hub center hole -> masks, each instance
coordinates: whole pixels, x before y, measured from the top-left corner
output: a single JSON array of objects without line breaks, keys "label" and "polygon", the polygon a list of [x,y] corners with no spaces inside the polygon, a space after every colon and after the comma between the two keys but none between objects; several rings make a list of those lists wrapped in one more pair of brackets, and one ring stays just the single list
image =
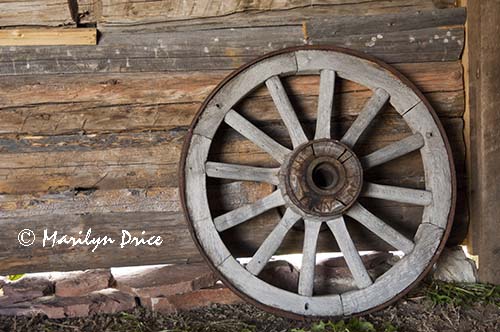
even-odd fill
[{"label": "hub center hole", "polygon": [[312,174],[312,179],[314,184],[319,188],[323,190],[327,190],[333,188],[336,184],[338,180],[338,176],[335,167],[329,163],[325,162],[319,164],[313,169]]}]

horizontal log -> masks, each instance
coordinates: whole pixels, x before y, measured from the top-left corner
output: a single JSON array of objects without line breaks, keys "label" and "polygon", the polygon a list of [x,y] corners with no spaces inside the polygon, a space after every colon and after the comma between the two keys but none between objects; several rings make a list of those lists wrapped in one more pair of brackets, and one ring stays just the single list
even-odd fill
[{"label": "horizontal log", "polygon": [[[453,61],[459,59],[463,48],[465,12],[456,8],[422,12],[416,19],[409,19],[408,13],[366,17],[366,26],[374,28],[359,34],[357,26],[353,26],[343,34],[325,35],[323,29],[339,30],[344,28],[337,26],[335,20],[326,22],[322,19],[313,17],[299,24],[282,25],[278,22],[259,27],[239,27],[237,22],[224,19],[225,28],[204,29],[193,31],[118,32],[104,32],[97,47],[88,47],[84,46],[51,48],[47,47],[20,47],[0,48],[0,75],[115,72],[145,72],[203,70],[226,70],[233,69],[260,55],[289,46],[295,46],[307,44],[330,44],[347,47],[370,54],[390,63],[411,62]],[[414,26],[419,19],[428,23],[429,27],[420,27],[414,30],[412,25],[405,26],[405,22],[413,22]],[[393,30],[382,32],[380,26],[393,24],[404,30]],[[354,22],[358,18],[350,17]]]},{"label": "horizontal log", "polygon": [[[0,134],[52,135],[84,132],[88,133],[113,132],[127,130],[160,130],[188,126],[193,118],[202,101],[227,72],[215,73],[190,72],[186,73],[152,74],[148,73],[134,74],[113,74],[61,76],[22,76],[0,82],[0,98],[3,102],[0,108],[2,119],[0,126]],[[396,68],[411,79],[424,92],[441,117],[462,117],[464,106],[463,83],[461,77],[461,64],[457,62],[438,63],[397,64]],[[315,118],[319,80],[319,76],[302,76],[283,80],[289,94],[297,96],[294,100],[304,112],[305,119]],[[369,95],[367,89],[352,82],[341,80],[336,83],[336,93],[340,95],[336,98],[337,110],[340,106],[345,117],[355,115]],[[259,112],[258,116],[261,120],[276,119],[276,113],[262,112],[261,105],[271,105],[266,89],[259,89],[250,97],[253,101],[245,104]],[[33,101],[33,95],[37,95],[37,100]]]},{"label": "horizontal log", "polygon": [[358,15],[362,13],[366,15],[375,15],[399,12],[410,10],[414,11],[453,7],[455,5],[439,1],[431,1],[405,0],[396,2],[386,0],[370,2],[362,1],[331,0],[267,1],[255,1],[249,2],[218,0],[209,2],[205,1],[195,0],[168,3],[168,5],[161,1],[148,0],[139,2],[128,0],[102,0],[102,15],[99,21],[100,27],[117,26],[121,28],[129,26],[145,25],[150,26],[156,23],[170,23],[180,25],[198,25],[221,20],[221,17],[250,16],[257,12],[266,12],[271,16],[278,18],[283,14],[283,10],[292,11],[298,9],[305,11],[313,9],[326,11],[331,15]]},{"label": "horizontal log", "polygon": [[[199,254],[190,236],[183,216],[178,205],[167,205],[162,203],[169,199],[177,202],[178,196],[163,188],[151,188],[148,192],[137,190],[131,190],[127,193],[94,191],[76,194],[76,198],[80,203],[80,209],[66,208],[72,205],[70,195],[65,199],[58,197],[40,197],[31,203],[40,215],[22,216],[18,215],[14,218],[0,218],[0,225],[2,229],[0,236],[0,257],[2,261],[0,273],[9,274],[52,270],[72,270],[114,266],[177,263],[201,260]],[[234,255],[242,257],[250,257],[254,253],[279,220],[281,216],[277,210],[273,210],[223,233],[224,240]],[[366,201],[362,203],[371,211],[393,227],[409,237],[413,236],[422,214],[422,208],[398,203]],[[44,229],[51,236],[55,230],[61,236],[65,234],[83,239],[89,228],[94,238],[107,236],[116,239],[117,243],[99,247],[92,253],[93,246],[78,246],[70,249],[68,245],[55,246],[52,249],[50,239],[43,248]],[[375,236],[355,222],[347,218],[347,225],[359,250],[392,250]],[[160,247],[134,246],[119,247],[123,229],[136,236],[141,236],[141,231],[146,231],[145,237],[160,235],[164,240]],[[290,231],[277,254],[299,253],[302,247],[303,231],[299,224]],[[250,188],[258,188],[255,192],[263,195],[266,190],[253,185],[245,190],[235,186],[233,197],[225,207],[235,207],[255,199]],[[320,252],[339,251],[329,231],[319,233],[318,249]],[[34,245],[27,247],[20,246],[17,237],[18,233],[25,228],[32,229],[37,239]],[[130,203],[146,211],[123,212]],[[123,198],[120,205],[107,199],[110,195]],[[69,215],[70,211],[87,212]],[[459,215],[455,223],[463,222]],[[62,210],[52,210],[52,208],[62,208]]]},{"label": "horizontal log", "polygon": [[[0,149],[4,157],[0,161],[0,193],[26,193],[47,191],[56,192],[79,188],[121,189],[125,187],[140,188],[173,186],[177,184],[177,169],[185,130],[174,129],[169,131],[105,134],[45,136],[26,136],[21,139],[15,137],[0,139]],[[248,164],[256,166],[277,166],[271,157],[233,131],[228,131],[216,137],[213,147],[212,161]],[[394,141],[399,140],[411,134],[402,120],[394,116],[383,117],[362,138],[355,152],[362,156]],[[419,154],[408,161],[408,166],[402,167],[396,163],[386,178],[399,179],[397,175],[416,185],[421,183],[423,176],[418,163]],[[462,132],[463,124],[460,118],[443,118],[456,152],[464,151]],[[278,124],[269,124],[260,128],[270,134],[283,144],[290,146],[288,134],[285,128]],[[344,132],[352,121],[342,121],[332,127]],[[463,153],[454,153],[458,164],[463,164]],[[309,135],[314,123],[304,128]]]},{"label": "horizontal log", "polygon": [[0,1],[0,26],[4,27],[13,26],[51,26],[74,25],[75,23],[71,15],[71,12],[67,0],[17,0],[13,1]]}]

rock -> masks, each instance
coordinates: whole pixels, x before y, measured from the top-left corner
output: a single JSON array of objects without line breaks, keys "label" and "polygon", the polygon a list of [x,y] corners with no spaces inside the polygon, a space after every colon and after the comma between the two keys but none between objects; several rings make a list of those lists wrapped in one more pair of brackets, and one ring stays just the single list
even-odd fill
[{"label": "rock", "polygon": [[[340,294],[349,291],[358,289],[351,272],[347,266],[345,260],[342,256],[338,257],[330,258],[317,264],[315,269],[314,288],[315,295]],[[360,256],[372,280],[374,280],[391,268],[399,258],[390,253],[382,252]]]},{"label": "rock", "polygon": [[151,310],[164,313],[171,313],[190,310],[200,308],[207,307],[214,304],[237,304],[245,302],[225,286],[217,286],[209,288],[196,290],[192,292],[162,297],[141,298],[141,304]]},{"label": "rock", "polygon": [[134,309],[137,305],[135,297],[125,292],[120,291],[116,289],[110,288],[89,294],[89,296],[92,300],[90,307],[89,314],[108,313],[114,313],[124,311],[128,311]]},{"label": "rock", "polygon": [[12,299],[23,300],[27,300],[49,295],[54,294],[54,283],[46,277],[42,276],[26,276],[18,280],[11,282],[7,281],[2,288],[4,296],[7,296]]},{"label": "rock", "polygon": [[29,316],[40,314],[52,319],[76,317],[84,317],[95,314],[102,313],[113,313],[131,310],[136,307],[136,302],[133,296],[115,289],[108,288],[84,296],[74,297],[45,296],[34,300],[17,303],[13,303],[2,305],[0,309],[0,314],[5,315],[13,315],[18,316],[22,315]]},{"label": "rock", "polygon": [[94,270],[79,271],[66,273],[52,279],[55,281],[55,295],[62,297],[71,297],[82,296],[90,293],[96,291],[108,288],[112,282],[112,275],[110,269],[98,269]]},{"label": "rock", "polygon": [[121,276],[114,274],[115,282],[114,287],[118,289],[140,297],[158,297],[191,292],[203,288],[214,286],[218,279],[216,276],[205,263],[173,265],[159,267],[152,267],[134,274]]},{"label": "rock", "polygon": [[272,261],[266,264],[265,268],[261,272],[258,277],[263,280],[270,284],[280,288],[286,290],[293,292],[297,292],[298,288],[299,272],[293,265],[286,261],[282,260]]},{"label": "rock", "polygon": [[477,267],[474,261],[466,257],[465,253],[459,245],[455,247],[445,248],[441,254],[434,270],[432,273],[431,277],[435,279],[450,282],[468,282],[473,283],[478,281],[478,276]]}]

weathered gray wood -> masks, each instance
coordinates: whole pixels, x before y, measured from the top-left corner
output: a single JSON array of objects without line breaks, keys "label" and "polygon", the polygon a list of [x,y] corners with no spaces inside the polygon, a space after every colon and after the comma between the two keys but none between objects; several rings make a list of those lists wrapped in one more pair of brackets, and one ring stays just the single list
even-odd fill
[{"label": "weathered gray wood", "polygon": [[[117,32],[103,32],[98,47],[72,47],[50,48],[46,47],[0,48],[0,75],[115,72],[149,72],[233,69],[264,53],[288,46],[301,45],[305,43],[320,44],[333,44],[363,51],[378,57],[387,62],[417,62],[455,60],[459,59],[463,46],[463,26],[448,23],[464,20],[464,12],[454,11],[450,16],[449,9],[425,13],[415,18],[428,23],[428,27],[405,30],[403,23],[400,30],[380,33],[380,27],[409,19],[407,14],[382,18],[373,16],[374,24],[369,24],[373,29],[362,34],[357,33],[358,26],[351,30],[345,30],[323,21],[323,17],[306,19],[306,25],[315,21],[325,29],[346,31],[343,35],[325,35],[322,30],[316,33],[314,29],[304,34],[301,21],[294,24],[283,24],[282,20],[286,20],[286,14],[280,21],[250,28],[248,24],[243,24],[239,21],[223,20],[225,26],[194,31],[166,31],[121,33]],[[356,17],[349,17],[344,20],[358,21]],[[434,17],[430,20],[426,20],[422,17]],[[449,21],[452,16],[460,17]],[[438,20],[443,15],[443,21]]]},{"label": "weathered gray wood", "polygon": [[346,262],[359,289],[365,288],[371,285],[372,281],[362,261],[356,248],[346,227],[345,222],[343,217],[340,217],[333,220],[328,221],[327,224],[334,236],[344,256]]},{"label": "weathered gray wood", "polygon": [[251,141],[264,151],[266,152],[272,157],[281,163],[284,161],[285,157],[290,151],[263,132],[243,117],[233,110],[231,110],[225,115],[224,121],[230,126],[245,137]]},{"label": "weathered gray wood", "polygon": [[321,316],[334,315],[342,315],[342,306],[339,295],[331,295],[319,297],[309,297],[286,291],[271,285],[257,278],[244,269],[234,258],[230,257],[220,265],[219,269],[234,286],[245,294],[252,294],[252,298],[266,305],[276,307],[280,309],[300,315],[317,315]]},{"label": "weathered gray wood", "polygon": [[[396,2],[387,0],[373,2],[359,1],[344,1],[340,0],[312,1],[307,0],[270,2],[266,1],[254,1],[250,3],[242,3],[238,1],[224,1],[218,0],[208,3],[204,1],[193,1],[175,2],[166,6],[161,2],[149,0],[141,2],[109,0],[102,0],[102,16],[99,21],[101,28],[114,27],[124,29],[128,26],[133,27],[140,25],[145,28],[168,24],[185,27],[196,26],[211,24],[215,25],[223,19],[238,17],[249,21],[249,25],[254,22],[253,16],[255,12],[264,12],[269,19],[280,19],[285,9],[289,11],[296,11],[302,14],[296,20],[315,13],[323,13],[330,16],[349,15],[374,15],[391,14],[408,11],[416,12],[441,8],[448,8],[454,6],[436,6],[435,1],[427,0],[422,1],[414,0],[400,0]],[[428,24],[428,19],[421,17],[422,25]],[[368,23],[364,20],[361,27]],[[414,21],[413,17],[407,19]]]},{"label": "weathered gray wood", "polygon": [[435,225],[427,224],[422,224],[419,228],[415,237],[415,241],[416,245],[414,251],[399,261],[388,271],[376,280],[373,285],[364,289],[354,292],[348,292],[341,295],[343,307],[343,311],[345,315],[350,315],[368,310],[386,302],[393,298],[394,294],[399,294],[417,279],[423,272],[429,263],[436,251],[443,236],[443,230]]},{"label": "weathered gray wood", "polygon": [[313,290],[316,260],[317,240],[321,225],[321,222],[306,219],[304,222],[305,227],[303,248],[302,257],[302,261],[299,278],[298,291],[299,294],[305,296],[313,296]]},{"label": "weathered gray wood", "polygon": [[354,122],[342,138],[341,142],[351,147],[355,145],[359,138],[368,127],[375,117],[380,111],[390,97],[386,91],[382,89],[376,89],[370,99],[366,104],[363,109]]},{"label": "weathered gray wood", "polygon": [[293,146],[296,147],[308,141],[308,139],[305,134],[295,112],[286,92],[278,76],[274,76],[265,81],[266,85],[283,122],[287,128],[290,135]]},{"label": "weathered gray wood", "polygon": [[13,1],[0,1],[0,26],[4,27],[15,26],[52,26],[75,25],[67,0],[17,0]]},{"label": "weathered gray wood", "polygon": [[276,185],[279,183],[278,174],[280,168],[263,168],[241,165],[230,164],[214,162],[207,162],[205,166],[207,174],[207,176],[211,177],[227,179],[251,181],[264,182]]},{"label": "weathered gray wood", "polygon": [[267,263],[276,252],[279,247],[282,243],[286,235],[291,228],[301,217],[288,207],[283,216],[278,224],[261,245],[248,264],[247,263],[246,269],[254,275],[258,275],[260,273]]},{"label": "weathered gray wood", "polygon": [[329,70],[323,70],[320,74],[320,78],[317,114],[315,135],[315,139],[327,138],[331,138],[331,123],[332,113],[334,105],[335,81],[335,71]]},{"label": "weathered gray wood", "polygon": [[404,203],[407,203],[425,206],[432,203],[432,193],[428,191],[424,190],[420,190],[393,186],[382,185],[373,183],[365,182],[363,190],[361,194],[362,196],[387,200]]},{"label": "weathered gray wood", "polygon": [[359,203],[355,203],[347,212],[346,214],[353,218],[378,236],[383,240],[404,253],[408,254],[414,249],[414,243],[385,223],[366,209]]},{"label": "weathered gray wood", "polygon": [[418,149],[420,149],[424,144],[423,138],[421,134],[417,133],[402,140],[391,144],[368,155],[361,158],[361,162],[365,170],[398,158]]},{"label": "weathered gray wood", "polygon": [[240,224],[265,212],[271,209],[284,205],[284,201],[280,190],[276,190],[271,194],[251,204],[245,205],[236,209],[214,218],[214,223],[217,231],[221,232],[228,229]]},{"label": "weathered gray wood", "polygon": [[479,255],[479,277],[481,281],[500,285],[500,267],[499,221],[500,211],[498,201],[500,194],[500,174],[498,166],[500,162],[499,108],[500,74],[498,59],[500,48],[498,41],[499,32],[500,6],[497,1],[467,1],[468,17],[468,70],[469,85],[470,143],[469,175],[471,179],[470,195],[471,225],[470,235],[467,241],[474,254]]}]

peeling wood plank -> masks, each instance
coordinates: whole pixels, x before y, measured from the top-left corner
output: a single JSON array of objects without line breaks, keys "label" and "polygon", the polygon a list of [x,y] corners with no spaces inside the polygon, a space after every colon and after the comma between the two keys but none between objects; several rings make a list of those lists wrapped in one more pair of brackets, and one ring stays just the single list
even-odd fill
[{"label": "peeling wood plank", "polygon": [[74,45],[95,45],[97,42],[97,30],[94,28],[41,28],[37,29],[29,28],[23,28],[19,29],[0,29],[0,46],[33,46],[37,45],[44,46],[51,45],[51,46]]}]

